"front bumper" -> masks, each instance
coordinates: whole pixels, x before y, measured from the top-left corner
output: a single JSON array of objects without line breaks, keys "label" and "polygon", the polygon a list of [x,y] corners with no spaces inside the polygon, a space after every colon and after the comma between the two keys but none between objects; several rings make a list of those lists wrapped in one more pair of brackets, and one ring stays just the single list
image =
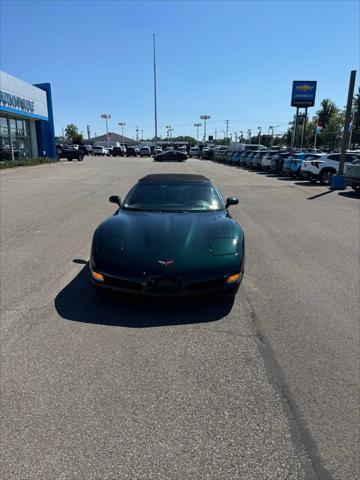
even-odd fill
[{"label": "front bumper", "polygon": [[194,282],[184,281],[183,278],[176,276],[157,276],[149,277],[143,281],[128,279],[112,276],[102,273],[105,281],[97,281],[91,276],[93,285],[100,289],[116,292],[130,293],[148,296],[190,296],[214,294],[235,294],[239,288],[244,275],[243,265],[240,276],[235,282],[227,283],[228,275],[221,278],[212,278]]}]

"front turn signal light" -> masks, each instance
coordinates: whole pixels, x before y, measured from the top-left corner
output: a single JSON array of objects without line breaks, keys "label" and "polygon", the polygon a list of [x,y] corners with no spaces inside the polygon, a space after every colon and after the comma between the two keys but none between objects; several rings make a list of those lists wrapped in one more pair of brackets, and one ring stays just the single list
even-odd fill
[{"label": "front turn signal light", "polygon": [[98,281],[103,282],[104,282],[104,276],[102,274],[95,271],[91,271],[92,275],[93,278]]},{"label": "front turn signal light", "polygon": [[237,273],[239,274],[235,274],[227,278],[226,282],[229,283],[233,283],[237,281],[241,276],[241,273]]}]

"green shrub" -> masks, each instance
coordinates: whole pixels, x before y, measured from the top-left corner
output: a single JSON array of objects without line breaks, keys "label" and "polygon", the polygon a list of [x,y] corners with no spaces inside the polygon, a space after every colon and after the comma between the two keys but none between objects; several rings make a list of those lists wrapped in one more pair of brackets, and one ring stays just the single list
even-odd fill
[{"label": "green shrub", "polygon": [[0,162],[0,169],[13,168],[13,167],[28,166],[37,165],[41,164],[54,163],[58,162],[58,159],[54,158],[42,157],[36,157],[38,158],[24,159],[17,159],[13,161],[6,161]]}]

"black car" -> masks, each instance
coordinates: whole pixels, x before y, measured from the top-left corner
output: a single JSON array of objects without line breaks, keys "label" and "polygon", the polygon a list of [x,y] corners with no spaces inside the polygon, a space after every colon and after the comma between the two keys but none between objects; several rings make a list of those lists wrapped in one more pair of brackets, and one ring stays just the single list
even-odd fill
[{"label": "black car", "polygon": [[225,200],[209,179],[200,175],[178,174],[152,174],[140,179],[127,195],[123,202],[115,195],[110,197],[110,202],[115,203],[118,207],[113,216],[102,222],[96,230],[93,237],[90,260],[91,277],[95,288],[149,295],[197,295],[224,293],[231,296],[235,295],[243,278],[245,255],[243,230],[232,218],[228,210],[229,206],[237,204],[239,199],[232,197]]},{"label": "black car", "polygon": [[128,146],[126,150],[126,156],[129,157],[129,156],[136,157],[138,156],[138,153],[136,147],[130,146]]},{"label": "black car", "polygon": [[0,146],[0,161],[5,161],[12,160],[11,152],[10,148]]},{"label": "black car", "polygon": [[154,160],[157,161],[177,161],[181,162],[186,160],[188,157],[185,153],[175,150],[169,150],[158,154],[154,156]]},{"label": "black car", "polygon": [[93,153],[93,149],[92,145],[80,145],[79,148],[83,153],[85,155],[91,155]]},{"label": "black car", "polygon": [[61,149],[62,150],[57,152],[57,157],[58,159],[65,158],[71,161],[74,159],[79,160],[77,161],[82,161],[84,157],[84,154],[82,150],[71,147],[67,147],[65,146]]},{"label": "black car", "polygon": [[123,156],[125,155],[124,150],[123,148],[119,147],[113,147],[112,150],[112,156]]}]

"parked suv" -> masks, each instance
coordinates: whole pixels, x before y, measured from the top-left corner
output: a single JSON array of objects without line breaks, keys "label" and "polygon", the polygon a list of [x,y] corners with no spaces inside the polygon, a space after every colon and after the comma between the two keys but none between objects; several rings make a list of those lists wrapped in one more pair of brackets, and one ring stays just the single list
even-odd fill
[{"label": "parked suv", "polygon": [[65,158],[69,161],[71,161],[74,159],[79,160],[77,161],[82,161],[84,157],[84,155],[83,151],[72,147],[73,146],[66,146],[61,149],[61,152],[58,152],[57,155],[58,159]]},{"label": "parked suv", "polygon": [[346,184],[350,186],[354,191],[359,192],[360,192],[360,160],[356,160],[346,165],[345,178]]},{"label": "parked suv", "polygon": [[105,147],[101,146],[96,146],[94,147],[93,148],[93,155],[96,156],[102,156],[106,155],[106,151]]},{"label": "parked suv", "polygon": [[[317,160],[303,160],[300,173],[302,177],[309,180],[314,182],[318,181],[324,185],[330,185],[331,181],[331,176],[338,173],[339,164],[340,158],[340,153],[323,154]],[[354,153],[346,153],[345,160],[346,163],[350,163],[356,160],[360,160],[360,154]]]},{"label": "parked suv", "polygon": [[127,148],[126,155],[127,157],[132,156],[136,157],[138,156],[137,147],[132,146],[128,146]]},{"label": "parked suv", "polygon": [[283,169],[284,174],[288,175],[292,177],[300,177],[300,173],[303,160],[316,160],[320,158],[321,154],[317,153],[310,153],[300,152],[295,154],[290,155],[284,162]]},{"label": "parked suv", "polygon": [[119,147],[113,147],[112,152],[112,156],[123,156],[125,155],[124,150],[121,146]]},{"label": "parked suv", "polygon": [[149,157],[151,156],[151,150],[149,146],[142,146],[140,149],[139,153],[140,157],[146,156]]}]

